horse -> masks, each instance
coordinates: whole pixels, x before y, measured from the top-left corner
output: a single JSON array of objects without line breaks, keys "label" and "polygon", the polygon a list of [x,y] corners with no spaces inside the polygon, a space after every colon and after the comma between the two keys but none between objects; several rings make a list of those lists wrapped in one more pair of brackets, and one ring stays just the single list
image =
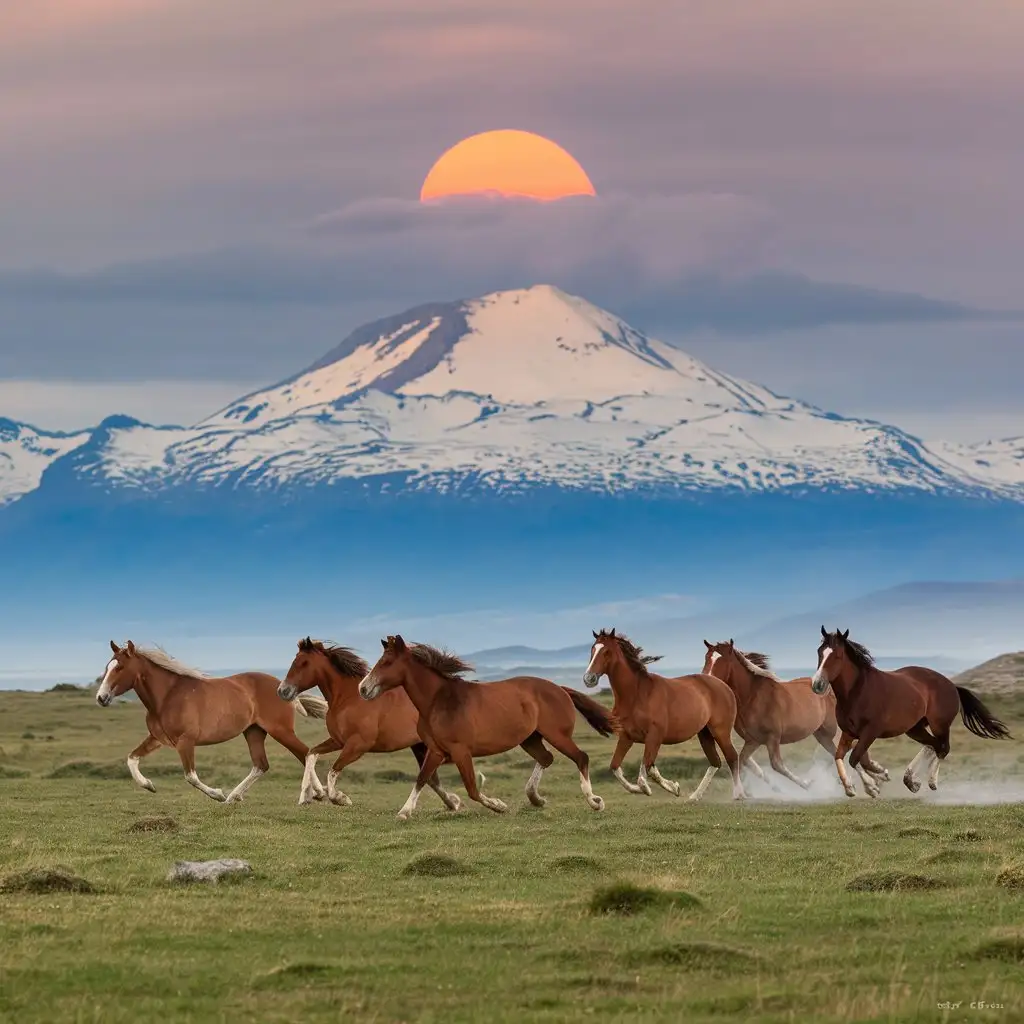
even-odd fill
[{"label": "horse", "polygon": [[[112,659],[108,663],[95,698],[104,707],[133,688],[146,710],[148,736],[128,755],[127,765],[132,778],[142,788],[155,792],[152,782],[139,771],[139,761],[163,745],[177,749],[188,783],[214,800],[230,803],[241,801],[252,784],[270,769],[264,743],[268,733],[304,764],[309,749],[294,732],[294,708],[277,697],[278,679],[264,673],[250,672],[214,679],[177,661],[162,650],[136,648],[131,640],[122,648],[111,640]],[[200,780],[195,767],[195,746],[220,744],[241,734],[246,737],[253,769],[226,797],[220,789],[209,787]],[[301,714],[322,719],[328,709],[325,700],[305,694],[297,704]],[[324,790],[317,779],[314,788],[322,799]]]},{"label": "horse", "polygon": [[[724,754],[732,774],[734,800],[745,796],[740,779],[739,760],[730,738],[738,710],[734,692],[719,678],[704,673],[668,678],[649,672],[648,665],[660,660],[660,656],[645,655],[641,648],[613,629],[594,633],[590,661],[583,677],[586,687],[595,687],[603,674],[608,676],[614,696],[613,713],[620,725],[618,741],[610,765],[613,774],[629,793],[651,795],[648,774],[661,787],[676,796],[680,793],[679,783],[664,779],[657,767],[656,760],[662,744],[682,743],[696,736],[709,763],[705,776],[689,798],[693,802],[701,798],[722,763],[716,744]],[[622,763],[632,744],[641,742],[645,745],[636,785],[631,783],[623,776]]]},{"label": "horse", "polygon": [[419,713],[418,732],[428,751],[411,794],[397,816],[406,821],[415,809],[421,790],[442,763],[455,763],[470,798],[498,814],[507,811],[506,804],[479,791],[472,758],[498,754],[519,746],[537,762],[526,786],[526,795],[532,805],[542,808],[546,802],[539,792],[541,777],[554,759],[545,741],[576,764],[584,797],[592,810],[603,811],[605,802],[593,792],[589,774],[589,756],[573,741],[577,710],[600,735],[612,735],[617,725],[614,718],[602,705],[583,694],[541,678],[523,676],[485,683],[465,679],[472,667],[456,656],[424,644],[407,644],[399,634],[381,640],[383,654],[359,684],[359,694],[370,701],[395,688],[403,687]]},{"label": "horse", "polygon": [[836,697],[837,718],[842,734],[835,756],[836,770],[848,796],[854,795],[842,761],[851,748],[850,763],[854,768],[867,763],[869,746],[877,739],[907,735],[924,747],[908,766],[902,781],[915,794],[921,787],[914,771],[926,756],[930,758],[928,785],[936,791],[940,763],[950,753],[949,730],[958,713],[967,729],[975,735],[987,739],[1011,738],[1007,727],[993,715],[972,691],[957,685],[941,673],[919,666],[907,666],[894,671],[879,670],[867,648],[849,638],[849,631],[828,633],[822,624],[816,671],[811,682],[814,693],[823,694],[831,687]]},{"label": "horse", "polygon": [[[757,652],[743,652],[736,648],[732,639],[713,644],[705,639],[706,652],[703,672],[723,680],[735,692],[737,703],[735,730],[745,742],[739,756],[741,768],[748,764],[763,781],[767,781],[763,772],[752,756],[759,746],[766,745],[772,769],[807,790],[811,784],[790,771],[783,761],[780,745],[794,743],[812,735],[834,760],[837,725],[834,694],[818,695],[812,691],[810,676],[785,682],[771,671],[767,657]],[[858,771],[866,792],[873,797],[878,795],[880,788],[872,776],[888,782],[888,771],[869,760]]]},{"label": "horse", "polygon": [[[376,702],[368,703],[359,697],[358,684],[369,673],[369,665],[351,649],[315,641],[308,637],[298,642],[298,651],[277,693],[287,703],[316,685],[327,700],[326,724],[331,738],[309,749],[299,800],[300,805],[311,803],[313,794],[311,780],[316,777],[316,761],[319,756],[340,750],[340,754],[327,775],[327,799],[336,805],[349,806],[352,800],[335,786],[342,771],[365,754],[391,752],[410,748],[420,768],[428,751],[417,732],[418,712],[403,689],[393,689]],[[450,811],[458,811],[461,805],[460,797],[443,789],[436,772],[426,781]]]}]

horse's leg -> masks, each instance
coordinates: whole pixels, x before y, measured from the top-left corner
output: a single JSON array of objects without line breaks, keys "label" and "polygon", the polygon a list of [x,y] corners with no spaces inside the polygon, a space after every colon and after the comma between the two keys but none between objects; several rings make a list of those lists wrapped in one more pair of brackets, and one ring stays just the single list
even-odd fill
[{"label": "horse's leg", "polygon": [[269,762],[266,755],[265,746],[266,733],[259,725],[253,725],[245,729],[244,734],[249,750],[252,763],[252,768],[249,773],[228,795],[225,802],[239,802],[243,800],[246,792],[258,778],[269,770]]},{"label": "horse's leg", "polygon": [[634,794],[644,793],[642,789],[625,778],[621,767],[626,755],[633,745],[633,740],[623,733],[620,732],[610,765],[610,769],[613,775],[628,792]]},{"label": "horse's leg", "polygon": [[507,811],[507,805],[501,800],[484,795],[479,789],[471,755],[467,747],[459,747],[449,751],[449,756],[458,769],[469,797],[496,813],[503,813]]},{"label": "horse's leg", "polygon": [[[454,812],[459,810],[461,806],[461,800],[457,795],[444,789],[435,770],[434,774],[427,780],[427,784],[439,797],[447,809]],[[419,742],[412,745],[411,749],[420,769],[426,757],[428,748],[425,743]]]},{"label": "horse's leg", "polygon": [[445,762],[445,754],[438,750],[428,747],[427,752],[412,790],[406,802],[397,814],[398,820],[405,821],[410,818],[416,807],[420,793],[432,775],[436,773],[438,767]]},{"label": "horse's leg", "polygon": [[835,750],[834,758],[837,774],[847,796],[856,797],[856,791],[850,783],[845,768],[844,759],[854,742],[854,738],[843,731],[838,745]]},{"label": "horse's leg", "polygon": [[865,729],[858,738],[850,756],[850,763],[857,771],[861,778],[867,793],[870,797],[875,798],[880,794],[880,788],[872,782],[869,787],[869,777],[864,773],[863,766],[869,759],[867,753],[868,749],[877,737],[877,732],[870,729]]},{"label": "horse's leg", "polygon": [[212,799],[223,802],[226,798],[221,790],[207,786],[199,778],[195,769],[195,742],[189,737],[181,737],[176,746],[185,774],[186,781]]},{"label": "horse's leg", "polygon": [[[658,730],[650,730],[645,738],[645,745],[644,754],[641,762],[641,766],[657,784],[674,796],[678,796],[681,788],[677,782],[666,780],[661,774],[656,765],[656,761],[664,735]],[[646,784],[646,775],[642,780]]]},{"label": "horse's leg", "polygon": [[[305,805],[318,798],[312,780],[317,777],[316,764],[319,756],[343,749],[343,743],[332,736],[328,738],[308,750],[305,760],[304,771],[300,788],[299,805]],[[327,793],[329,800],[331,795],[330,778]]]},{"label": "horse's leg", "polygon": [[[315,799],[326,799],[326,793],[314,769],[307,774],[307,757],[309,753],[309,749],[295,733],[292,728],[278,723],[268,722],[262,726],[273,739],[292,753],[304,767],[304,786],[307,779],[312,785]],[[300,803],[304,802],[300,793]]]},{"label": "horse's leg", "polygon": [[127,760],[127,766],[133,780],[142,788],[155,793],[155,787],[151,781],[141,773],[138,766],[141,759],[158,749],[162,742],[151,734],[129,754]]},{"label": "horse's leg", "polygon": [[644,737],[644,750],[641,758],[638,772],[637,785],[646,796],[652,796],[652,790],[648,781],[648,770],[655,760],[660,749],[663,734],[657,726],[652,725]]},{"label": "horse's leg", "polygon": [[[938,760],[935,753],[936,739],[927,729],[923,719],[905,733],[910,737],[922,745],[922,749],[912,760],[906,769],[903,778],[904,784],[911,792],[916,793],[920,788],[920,783],[916,777],[915,769],[930,756],[935,762],[934,772],[937,783],[937,770]],[[948,752],[948,738],[945,745]]]},{"label": "horse's leg", "polygon": [[698,738],[703,751],[709,763],[709,767],[697,788],[688,796],[691,802],[699,801],[722,764],[721,758],[710,733],[706,727],[698,733]]},{"label": "horse's leg", "polygon": [[770,762],[773,770],[789,779],[805,790],[810,789],[810,783],[797,777],[785,764],[782,757],[780,740],[778,736],[772,736],[766,744],[769,754]]},{"label": "horse's leg", "polygon": [[343,745],[339,756],[329,770],[327,777],[327,799],[338,806],[350,806],[353,801],[337,787],[337,780],[344,768],[355,762],[367,752],[372,744],[363,737],[356,735],[347,738]]},{"label": "horse's leg", "polygon": [[739,754],[740,768],[749,767],[756,776],[774,789],[778,788],[769,780],[762,769],[753,758],[752,754],[762,745],[758,742],[747,740],[744,745]]},{"label": "horse's leg", "polygon": [[[740,766],[739,757],[733,745],[731,737],[734,722],[731,716],[725,721],[712,719],[698,735],[699,740],[706,755],[710,747],[713,752],[715,744],[720,748],[730,769],[733,783],[732,794],[734,800],[745,799],[745,794],[740,776]],[[714,764],[710,755],[708,760]],[[722,762],[716,758],[719,766]]]},{"label": "horse's leg", "polygon": [[544,746],[543,739],[539,733],[535,732],[520,745],[536,762],[532,773],[527,783],[525,792],[529,802],[535,807],[545,807],[546,801],[539,793],[539,786],[544,770],[552,764],[554,759],[552,753]]},{"label": "horse's leg", "polygon": [[[575,763],[579,772],[581,790],[589,806],[596,811],[603,811],[605,805],[602,798],[594,794],[589,775],[589,755],[577,745],[572,737],[572,730],[575,724],[575,713],[564,732],[553,734],[549,732],[544,734],[544,738],[557,750]],[[616,757],[618,752],[617,746]]]}]

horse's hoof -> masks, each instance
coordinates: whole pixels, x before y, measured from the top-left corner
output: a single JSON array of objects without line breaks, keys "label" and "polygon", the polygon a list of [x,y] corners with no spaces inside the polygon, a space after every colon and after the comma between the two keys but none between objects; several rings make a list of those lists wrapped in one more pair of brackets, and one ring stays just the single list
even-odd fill
[{"label": "horse's hoof", "polygon": [[398,812],[397,817],[398,820],[403,822],[408,821],[411,815],[411,812],[403,810]]},{"label": "horse's hoof", "polygon": [[497,813],[506,813],[508,809],[506,804],[500,800],[492,798],[492,801],[489,808]]},{"label": "horse's hoof", "polygon": [[459,797],[454,794],[450,794],[450,799],[446,803],[447,809],[452,813],[457,812],[461,809],[462,803]]},{"label": "horse's hoof", "polygon": [[880,774],[880,778],[885,782],[891,781],[890,775],[887,769],[883,769]]},{"label": "horse's hoof", "polygon": [[734,794],[732,798],[736,801],[742,801],[747,799],[745,792],[741,791]]},{"label": "horse's hoof", "polygon": [[937,784],[930,781],[929,781],[928,785],[930,790],[935,791],[937,791]]},{"label": "horse's hoof", "polygon": [[547,800],[539,795],[529,794],[528,799],[531,805],[538,808],[542,808],[546,806]]},{"label": "horse's hoof", "polygon": [[906,787],[913,793],[917,793],[920,789],[920,782],[914,777],[908,774],[905,774],[903,780]]},{"label": "horse's hoof", "polygon": [[857,794],[855,790],[851,787],[845,789],[845,794],[850,798],[855,798]]},{"label": "horse's hoof", "polygon": [[681,794],[681,789],[679,784],[675,782],[671,783],[670,791],[673,796],[677,797]]},{"label": "horse's hoof", "polygon": [[142,788],[150,792],[156,792],[156,788],[151,781],[147,780],[143,785],[142,783]]},{"label": "horse's hoof", "polygon": [[652,796],[652,788],[648,785],[641,784],[638,788],[641,793],[646,796]]},{"label": "horse's hoof", "polygon": [[219,802],[226,802],[225,794],[221,790],[217,789],[212,791],[210,795],[215,800]]},{"label": "horse's hoof", "polygon": [[325,801],[327,798],[325,792],[321,791],[316,791],[313,796],[313,800],[318,802]]},{"label": "horse's hoof", "polygon": [[352,800],[345,793],[340,793],[329,798],[329,801],[336,806],[352,806]]},{"label": "horse's hoof", "polygon": [[589,802],[591,808],[595,811],[599,812],[604,810],[605,804],[602,798],[598,796],[594,796]]}]

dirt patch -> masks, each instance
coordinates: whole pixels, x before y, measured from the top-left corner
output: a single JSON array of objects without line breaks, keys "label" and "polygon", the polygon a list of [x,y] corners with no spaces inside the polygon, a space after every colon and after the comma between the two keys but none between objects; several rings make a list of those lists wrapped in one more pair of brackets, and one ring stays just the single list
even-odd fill
[{"label": "dirt patch", "polygon": [[845,887],[848,892],[897,892],[930,891],[945,887],[945,883],[932,877],[917,874],[893,871],[887,872],[873,872],[860,875],[849,881]]},{"label": "dirt patch", "polygon": [[32,868],[6,876],[0,883],[0,892],[11,893],[45,894],[59,892],[86,893],[95,893],[99,890],[89,882],[67,868]]},{"label": "dirt patch", "polygon": [[589,909],[593,915],[607,915],[630,916],[654,910],[681,909],[692,909],[700,907],[701,903],[697,898],[686,892],[672,892],[654,888],[640,887],[624,881],[596,890],[590,900]]},{"label": "dirt patch", "polygon": [[403,870],[403,874],[412,876],[431,877],[453,877],[467,875],[473,873],[473,869],[457,859],[446,854],[428,853],[414,858]]},{"label": "dirt patch", "polygon": [[132,824],[127,831],[131,833],[171,833],[179,831],[180,827],[174,818],[163,816],[152,816],[142,818]]},{"label": "dirt patch", "polygon": [[645,964],[656,963],[692,971],[735,971],[748,967],[760,959],[756,955],[737,948],[706,942],[686,942],[656,946],[627,953],[626,961],[629,966],[639,968]]},{"label": "dirt patch", "polygon": [[971,843],[983,841],[984,838],[976,829],[970,828],[965,830],[954,833],[953,839],[959,842],[969,842]]}]

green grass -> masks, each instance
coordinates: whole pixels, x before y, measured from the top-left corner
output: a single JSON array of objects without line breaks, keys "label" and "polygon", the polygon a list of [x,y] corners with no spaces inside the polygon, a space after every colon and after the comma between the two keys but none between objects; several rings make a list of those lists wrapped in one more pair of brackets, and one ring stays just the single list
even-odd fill
[{"label": "green grass", "polygon": [[[945,806],[907,794],[898,778],[916,748],[904,741],[879,742],[873,750],[894,776],[879,801],[837,799],[827,803],[731,802],[724,772],[699,806],[656,789],[652,797],[631,796],[595,770],[607,810],[597,815],[585,806],[573,767],[560,756],[541,784],[547,808],[530,807],[522,791],[529,773],[521,751],[483,761],[488,792],[509,802],[510,814],[498,817],[474,804],[451,816],[427,789],[411,822],[395,821],[415,767],[411,753],[367,757],[340,781],[355,805],[296,807],[301,766],[270,742],[271,770],[237,807],[215,804],[183,782],[174,752],[163,750],[142,764],[158,790],[147,794],[114,769],[146,733],[138,704],[99,709],[86,693],[0,694],[0,1021],[358,1021],[397,1022],[719,1021],[731,1018],[770,1022],[1010,1020],[1024,1015],[1024,806]],[[939,790],[974,780],[1012,781],[1020,772],[1016,744],[975,741],[958,725]],[[165,878],[174,861],[234,856],[251,862],[254,874],[234,885],[171,885]],[[199,773],[207,784],[230,788],[249,769],[244,739],[197,752]],[[662,760],[664,775],[696,784],[698,748],[689,743]],[[581,724],[577,736],[603,770],[612,748]],[[813,745],[800,745],[786,756],[798,771],[810,761]],[[322,737],[321,724],[302,720],[298,728],[307,741]],[[1000,1011],[967,1011],[978,1000],[1004,1004]],[[449,767],[441,770],[446,785],[465,795]],[[939,1011],[940,1002],[962,1003],[961,1011]],[[635,777],[637,750],[626,765]]]}]

